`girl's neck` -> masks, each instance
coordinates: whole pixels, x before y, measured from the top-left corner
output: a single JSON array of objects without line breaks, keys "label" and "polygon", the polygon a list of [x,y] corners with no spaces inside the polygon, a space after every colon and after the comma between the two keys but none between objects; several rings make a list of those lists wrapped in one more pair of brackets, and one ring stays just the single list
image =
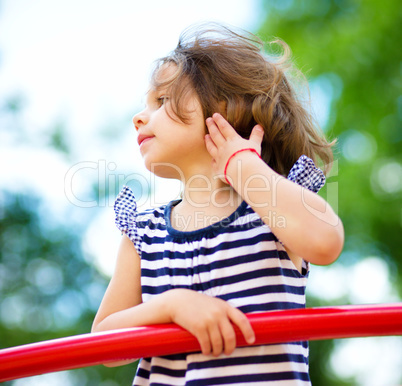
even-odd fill
[{"label": "girl's neck", "polygon": [[209,190],[209,187],[203,187],[204,190],[196,191],[185,190],[182,196],[182,200],[180,205],[189,209],[189,211],[192,206],[196,211],[200,208],[209,208],[213,211],[213,208],[220,208],[229,207],[231,208],[238,207],[242,201],[241,197],[235,190],[228,186],[220,189],[213,190]]},{"label": "girl's neck", "polygon": [[225,206],[236,207],[241,203],[242,199],[240,195],[230,186],[226,184],[217,176],[212,174],[209,176],[203,173],[199,173],[188,178],[184,184],[184,190],[183,192],[181,206],[198,208],[207,207],[211,208],[216,207],[220,208]]},{"label": "girl's neck", "polygon": [[189,179],[185,185],[182,201],[172,208],[170,221],[173,228],[183,231],[190,231],[204,228],[220,221],[229,216],[240,206],[242,199],[233,188],[223,183],[218,177],[210,179],[206,178],[205,175],[197,175],[197,178],[193,177]]}]

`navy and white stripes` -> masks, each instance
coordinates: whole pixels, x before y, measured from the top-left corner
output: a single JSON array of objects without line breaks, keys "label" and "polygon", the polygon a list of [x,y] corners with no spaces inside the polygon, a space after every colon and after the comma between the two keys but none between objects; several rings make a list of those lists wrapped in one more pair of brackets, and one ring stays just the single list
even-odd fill
[{"label": "navy and white stripes", "polygon": [[[264,223],[256,220],[256,214],[244,201],[232,216],[233,221],[221,227],[211,226],[194,232],[180,232],[171,228],[169,220],[172,204],[136,215],[137,232],[127,232],[123,227],[119,229],[129,234],[141,237],[141,282],[144,302],[161,293],[173,288],[186,288],[223,299],[246,313],[304,307],[308,265],[305,264],[303,273],[299,272],[288,257],[283,247]],[[304,384],[308,384],[308,351],[306,343],[299,342],[291,344],[237,348],[231,357],[222,356],[212,359],[199,353],[145,359],[141,360],[134,385],[191,385],[234,384],[251,384],[271,380]],[[131,192],[125,188],[125,194],[119,197],[122,202],[128,195],[128,200],[132,200]]]},{"label": "navy and white stripes", "polygon": [[[125,186],[117,199],[115,207],[117,227],[130,237],[141,257],[141,275],[142,297],[145,302],[165,291],[175,288],[186,288],[225,300],[245,313],[251,313],[282,309],[304,308],[305,304],[305,289],[309,268],[308,263],[304,263],[302,273],[298,271],[288,256],[283,246],[267,226],[245,201],[234,212],[221,221],[204,228],[188,232],[178,231],[170,225],[172,207],[178,202],[172,202],[165,206],[140,213],[136,212],[135,199],[130,189]],[[257,385],[272,381],[279,385],[309,385],[308,366],[308,347],[306,342],[237,348],[231,356],[222,355],[216,358],[194,353],[141,359],[133,385],[234,385],[238,384]],[[314,186],[318,187],[316,179],[299,170],[294,174],[305,180],[315,181]],[[306,182],[304,187],[311,188]]]}]

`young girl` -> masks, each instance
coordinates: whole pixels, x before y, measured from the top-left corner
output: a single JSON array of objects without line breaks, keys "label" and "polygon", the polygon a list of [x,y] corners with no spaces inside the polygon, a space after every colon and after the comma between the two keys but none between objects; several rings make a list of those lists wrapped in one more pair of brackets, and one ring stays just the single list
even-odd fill
[{"label": "young girl", "polygon": [[[93,324],[93,331],[97,331],[173,322],[195,335],[200,345],[200,352],[141,359],[133,385],[206,385],[259,384],[272,381],[282,385],[309,385],[308,364],[308,347],[306,342],[256,346],[254,332],[245,314],[272,310],[305,308],[305,289],[310,263],[324,265],[332,263],[341,252],[344,236],[341,222],[326,202],[316,193],[324,183],[324,176],[312,160],[320,159],[327,165],[331,160],[330,145],[316,133],[310,117],[297,98],[284,73],[284,60],[269,61],[261,51],[262,46],[257,37],[218,26],[211,30],[200,28],[183,33],[175,50],[168,56],[160,60],[153,74],[145,109],[133,118],[141,154],[148,169],[160,177],[180,179],[184,187],[182,199],[138,214],[134,196],[128,187],[123,188],[115,203],[116,224],[123,233],[115,271]],[[234,325],[239,328],[249,346],[236,348]]]}]

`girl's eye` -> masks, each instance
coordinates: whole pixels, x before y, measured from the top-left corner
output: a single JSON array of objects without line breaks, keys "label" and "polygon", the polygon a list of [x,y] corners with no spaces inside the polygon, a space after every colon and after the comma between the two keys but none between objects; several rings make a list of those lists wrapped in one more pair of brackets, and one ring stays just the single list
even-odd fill
[{"label": "girl's eye", "polygon": [[162,96],[158,98],[157,97],[158,104],[161,106],[165,104],[169,98],[166,96]]}]

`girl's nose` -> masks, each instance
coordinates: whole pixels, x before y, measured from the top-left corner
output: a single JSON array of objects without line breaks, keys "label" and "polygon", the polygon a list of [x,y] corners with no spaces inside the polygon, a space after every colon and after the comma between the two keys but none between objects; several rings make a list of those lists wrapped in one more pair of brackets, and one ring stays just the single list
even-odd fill
[{"label": "girl's nose", "polygon": [[141,126],[146,124],[148,121],[148,119],[146,115],[144,110],[135,115],[133,118],[133,123],[137,131],[138,131]]}]

